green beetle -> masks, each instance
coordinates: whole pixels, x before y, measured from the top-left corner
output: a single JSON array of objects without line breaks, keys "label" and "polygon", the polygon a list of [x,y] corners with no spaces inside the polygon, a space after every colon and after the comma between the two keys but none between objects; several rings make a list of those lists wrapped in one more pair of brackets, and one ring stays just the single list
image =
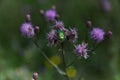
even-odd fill
[{"label": "green beetle", "polygon": [[64,32],[61,30],[57,30],[57,34],[59,39],[62,40],[66,39],[65,38]]}]

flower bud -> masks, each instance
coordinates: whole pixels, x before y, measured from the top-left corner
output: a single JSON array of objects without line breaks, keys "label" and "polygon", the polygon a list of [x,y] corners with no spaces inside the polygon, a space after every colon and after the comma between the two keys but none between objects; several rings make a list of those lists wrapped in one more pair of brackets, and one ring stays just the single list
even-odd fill
[{"label": "flower bud", "polygon": [[40,15],[43,16],[44,14],[44,10],[40,10]]},{"label": "flower bud", "polygon": [[27,14],[26,17],[26,22],[30,22],[31,21],[31,17],[30,14]]},{"label": "flower bud", "polygon": [[36,80],[38,79],[38,74],[39,73],[35,72],[33,74],[33,79]]},{"label": "flower bud", "polygon": [[86,23],[86,27],[89,27],[87,28],[91,27],[92,23],[89,19]]},{"label": "flower bud", "polygon": [[108,31],[106,35],[106,38],[109,39],[112,35],[112,31]]},{"label": "flower bud", "polygon": [[54,5],[52,5],[51,9],[55,10],[56,8],[56,6]]},{"label": "flower bud", "polygon": [[40,26],[35,26],[34,31],[35,29],[35,33],[38,33],[40,28],[38,27]]}]

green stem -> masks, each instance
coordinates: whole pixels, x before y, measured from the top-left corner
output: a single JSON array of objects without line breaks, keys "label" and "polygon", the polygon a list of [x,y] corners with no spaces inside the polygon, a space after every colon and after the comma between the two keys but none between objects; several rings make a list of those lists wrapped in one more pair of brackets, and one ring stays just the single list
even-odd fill
[{"label": "green stem", "polygon": [[[63,46],[63,41],[61,44],[61,49],[62,51],[61,52],[63,64],[64,72],[67,73],[66,69],[66,65],[64,53]],[[67,80],[69,80],[69,77],[66,75],[68,74],[65,75]]]},{"label": "green stem", "polygon": [[50,60],[44,52],[45,51],[41,50],[39,44],[35,41],[32,39],[33,43],[35,44],[37,48],[39,48],[41,52],[41,53],[48,62],[55,68],[56,68],[56,69],[58,72],[59,73],[62,75],[66,75],[67,74],[63,71],[55,64]]},{"label": "green stem", "polygon": [[93,46],[93,50],[92,48],[90,52],[92,53],[103,43],[94,43]]},{"label": "green stem", "polygon": [[85,41],[87,44],[88,40],[88,33],[89,31],[87,27],[85,37]]}]

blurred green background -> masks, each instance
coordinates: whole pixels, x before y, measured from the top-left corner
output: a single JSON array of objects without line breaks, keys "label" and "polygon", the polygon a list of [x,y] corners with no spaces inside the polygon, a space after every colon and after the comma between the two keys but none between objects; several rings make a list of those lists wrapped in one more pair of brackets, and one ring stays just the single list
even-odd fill
[{"label": "blurred green background", "polygon": [[[0,80],[31,80],[32,78],[32,73],[36,71],[39,73],[39,80],[64,80],[63,77],[58,74],[54,68],[52,68],[40,53],[40,52],[30,40],[22,37],[20,32],[20,28],[21,24],[25,21],[25,16],[26,12],[31,14],[32,22],[35,25],[39,25],[40,27],[40,31],[38,35],[40,45],[53,62],[57,64],[61,64],[61,59],[58,58],[59,54],[56,48],[44,47],[47,43],[46,36],[48,32],[49,30],[50,32],[50,26],[47,25],[43,17],[39,15],[39,10],[42,9],[46,10],[50,8],[52,5],[56,5],[57,9],[57,11],[60,15],[60,20],[62,20],[67,28],[72,27],[73,27],[77,28],[79,37],[77,43],[81,43],[84,39],[85,31],[85,23],[87,20],[91,20],[93,25],[93,26],[97,26],[105,29],[106,31],[111,30],[113,31],[113,35],[111,39],[106,41],[105,43],[101,45],[99,49],[97,49],[96,54],[91,54],[89,58],[87,60],[83,59],[81,59],[75,62],[73,66],[72,70],[69,74],[74,76],[70,79],[73,80],[120,80],[120,30],[120,0],[107,0],[110,4],[110,8],[109,10],[105,10],[101,5],[101,0],[0,0]],[[73,48],[72,44],[67,43],[65,49],[66,55],[66,59],[68,63],[74,59],[74,51],[69,51],[74,49]]]}]

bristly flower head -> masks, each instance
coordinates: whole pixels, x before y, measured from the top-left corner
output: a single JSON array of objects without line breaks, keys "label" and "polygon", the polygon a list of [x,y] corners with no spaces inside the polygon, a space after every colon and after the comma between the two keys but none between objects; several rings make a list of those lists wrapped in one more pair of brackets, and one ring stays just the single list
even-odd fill
[{"label": "bristly flower head", "polygon": [[31,23],[30,23],[24,22],[26,23],[23,23],[20,29],[21,32],[24,37],[31,38],[35,35],[34,29]]},{"label": "bristly flower head", "polygon": [[57,21],[54,26],[54,29],[57,30],[65,30],[63,22],[59,21]]},{"label": "bristly flower head", "polygon": [[90,33],[91,38],[97,42],[101,42],[104,38],[105,31],[104,33],[103,29],[97,28],[93,28],[93,29]]},{"label": "bristly flower head", "polygon": [[75,42],[78,37],[78,36],[77,32],[75,28],[71,29],[70,28],[70,32],[69,36],[68,36],[70,41]]},{"label": "bristly flower head", "polygon": [[54,45],[58,40],[57,35],[55,30],[52,30],[52,31],[48,33],[47,37],[50,45]]},{"label": "bristly flower head", "polygon": [[57,14],[55,10],[54,9],[50,9],[45,12],[45,16],[48,21],[54,21],[56,17]]},{"label": "bristly flower head", "polygon": [[76,52],[78,56],[83,56],[86,60],[88,57],[88,52],[87,54],[88,50],[87,47],[87,43],[84,43],[83,41],[83,43],[76,46],[75,47],[75,52]]}]

